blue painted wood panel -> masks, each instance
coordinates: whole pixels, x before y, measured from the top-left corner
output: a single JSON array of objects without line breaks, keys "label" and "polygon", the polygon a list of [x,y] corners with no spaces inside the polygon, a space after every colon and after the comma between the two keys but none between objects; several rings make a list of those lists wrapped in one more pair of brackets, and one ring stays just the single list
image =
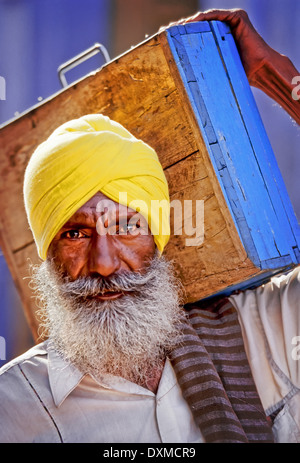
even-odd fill
[{"label": "blue painted wood panel", "polygon": [[[300,242],[300,229],[269,141],[266,133],[229,27],[223,23],[215,21],[194,23],[170,28],[168,32],[168,41],[198,123],[226,202],[248,256],[259,269],[264,270],[267,276],[295,265],[300,262],[299,246]],[[255,278],[249,281],[249,285],[255,284]],[[256,281],[261,281],[261,274]],[[246,282],[242,287],[248,287]]]}]

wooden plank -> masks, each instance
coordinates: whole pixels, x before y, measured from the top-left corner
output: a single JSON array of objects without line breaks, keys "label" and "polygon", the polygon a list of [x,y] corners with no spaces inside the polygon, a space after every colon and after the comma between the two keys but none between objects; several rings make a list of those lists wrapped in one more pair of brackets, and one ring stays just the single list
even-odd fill
[{"label": "wooden plank", "polygon": [[[186,46],[187,56],[197,74],[197,83],[203,97],[218,139],[218,143],[221,149],[222,161],[226,159],[226,164],[231,174],[231,180],[234,186],[234,190],[247,220],[248,225],[251,230],[258,230],[265,225],[260,220],[261,215],[256,212],[262,209],[262,215],[269,214],[270,201],[260,174],[259,168],[252,156],[252,147],[248,136],[244,129],[222,62],[212,33],[203,33],[200,39],[199,34],[188,34],[181,36]],[[273,239],[267,239],[269,232],[269,228],[267,223],[261,234],[252,234],[258,254],[263,261],[275,255],[279,255]],[[246,159],[247,163],[238,162],[241,156]],[[227,185],[226,191],[231,191]]]},{"label": "wooden plank", "polygon": [[[245,123],[245,128],[250,138],[255,156],[260,167],[263,177],[268,188],[269,195],[280,224],[286,228],[281,228],[282,234],[289,243],[296,253],[296,251],[300,244],[300,229],[280,171],[273,151],[262,121],[240,59],[236,47],[234,40],[229,28],[226,24],[218,22],[212,22],[211,24],[218,46],[221,50],[223,61],[235,95],[237,100],[241,115]],[[277,240],[281,238],[277,235]]]},{"label": "wooden plank", "polygon": [[[246,77],[241,65],[233,39],[227,26],[213,21],[210,29],[200,25],[197,32],[197,24],[182,26],[170,31],[169,42],[179,70],[210,153],[212,162],[238,229],[248,254],[254,262],[262,268],[283,267],[287,262],[297,263],[299,259],[297,238],[299,234],[299,227],[287,196],[280,197],[277,186],[282,180],[280,176],[269,175],[270,164],[278,166],[268,143],[264,149],[264,142],[267,138],[262,122],[260,118]],[[252,130],[249,137],[248,124]],[[223,30],[220,36],[218,26]],[[228,50],[226,39],[231,46]],[[287,203],[287,207],[283,209],[283,203]]]}]

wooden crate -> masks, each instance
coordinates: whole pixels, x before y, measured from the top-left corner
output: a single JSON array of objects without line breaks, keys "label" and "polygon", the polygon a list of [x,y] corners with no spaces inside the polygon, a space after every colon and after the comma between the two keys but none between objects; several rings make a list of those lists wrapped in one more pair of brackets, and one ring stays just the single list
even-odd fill
[{"label": "wooden crate", "polygon": [[204,241],[197,246],[186,246],[186,239],[191,236],[173,234],[166,250],[166,255],[174,260],[177,272],[185,287],[187,303],[218,293],[227,294],[236,289],[257,285],[272,274],[294,266],[299,262],[299,228],[237,52],[230,30],[224,24],[216,22],[202,22],[171,28],[152,37],[106,65],[98,71],[69,86],[4,126],[0,131],[1,154],[0,161],[1,180],[0,193],[1,202],[0,223],[1,246],[20,295],[29,324],[36,338],[38,325],[35,303],[28,285],[28,262],[39,262],[31,232],[28,226],[23,204],[22,191],[24,170],[33,151],[60,124],[88,113],[102,113],[121,123],[136,136],[150,144],[157,152],[168,179],[171,200],[204,200]]}]

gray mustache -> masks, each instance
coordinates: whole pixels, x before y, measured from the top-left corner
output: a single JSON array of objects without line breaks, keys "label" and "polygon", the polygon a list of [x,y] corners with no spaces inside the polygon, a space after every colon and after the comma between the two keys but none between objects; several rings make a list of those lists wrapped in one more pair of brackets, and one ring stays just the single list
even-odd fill
[{"label": "gray mustache", "polygon": [[144,286],[154,282],[154,272],[150,270],[143,274],[131,272],[119,274],[108,278],[94,277],[89,276],[85,277],[81,277],[74,281],[66,281],[60,285],[60,290],[63,296],[71,296],[75,298],[80,298],[95,297],[100,294],[104,294],[106,292],[138,292],[142,291]]}]

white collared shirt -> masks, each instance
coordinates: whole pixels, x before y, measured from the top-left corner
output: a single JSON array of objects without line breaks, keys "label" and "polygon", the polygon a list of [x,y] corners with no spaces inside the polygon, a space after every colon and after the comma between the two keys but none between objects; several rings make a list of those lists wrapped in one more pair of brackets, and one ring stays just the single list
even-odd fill
[{"label": "white collared shirt", "polygon": [[183,397],[171,364],[167,359],[158,389],[157,394],[122,378],[106,375],[97,381],[88,375],[84,375],[72,366],[66,364],[57,354],[47,348],[47,342],[36,346],[23,355],[3,367],[0,371],[0,442],[58,442],[125,443],[194,443],[203,441],[200,431],[196,425],[189,408]]}]

